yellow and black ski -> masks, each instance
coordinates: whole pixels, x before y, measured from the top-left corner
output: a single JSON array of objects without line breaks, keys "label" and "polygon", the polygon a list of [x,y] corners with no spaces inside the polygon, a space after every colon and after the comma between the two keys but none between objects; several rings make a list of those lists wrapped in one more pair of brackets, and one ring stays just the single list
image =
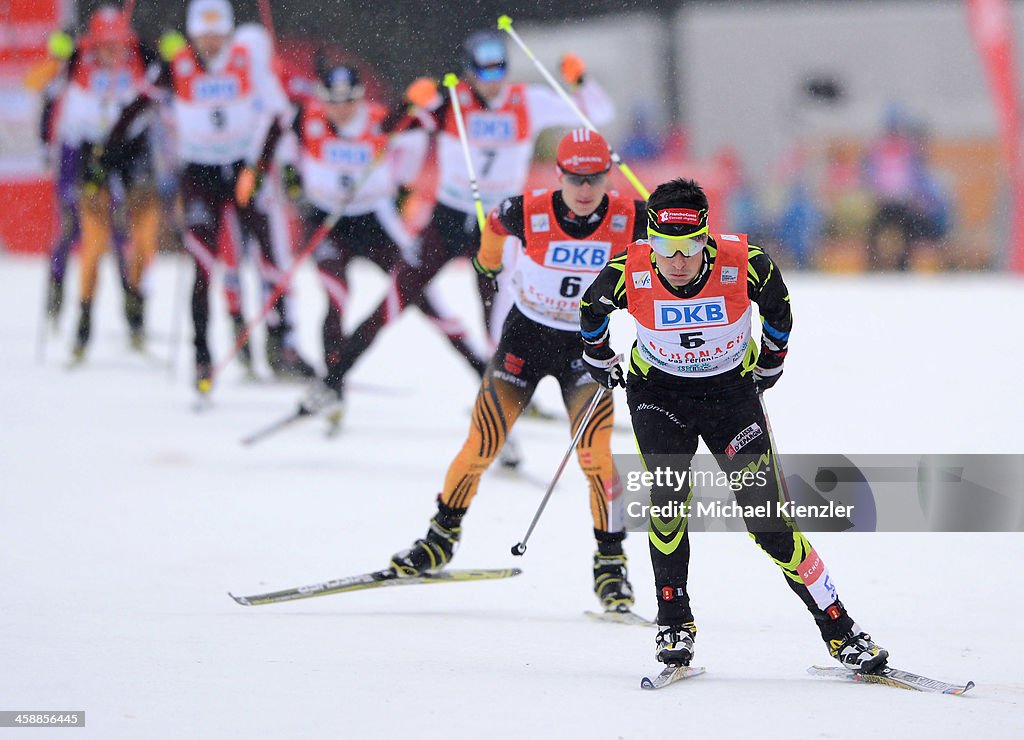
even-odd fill
[{"label": "yellow and black ski", "polygon": [[962,684],[949,683],[886,666],[871,672],[860,672],[837,666],[813,666],[807,669],[811,675],[834,678],[858,682],[879,684],[903,689],[960,696],[976,686],[972,680]]}]

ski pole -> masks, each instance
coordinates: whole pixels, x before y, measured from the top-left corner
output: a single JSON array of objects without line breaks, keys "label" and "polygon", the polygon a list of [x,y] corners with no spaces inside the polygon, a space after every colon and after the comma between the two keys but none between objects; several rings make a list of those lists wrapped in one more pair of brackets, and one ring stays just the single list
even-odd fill
[{"label": "ski pole", "polygon": [[568,449],[555,472],[554,476],[549,484],[544,496],[523,539],[511,548],[511,553],[515,556],[522,556],[526,550],[526,544],[539,520],[566,465],[597,409],[599,403],[608,389],[602,386],[595,393],[581,420]]},{"label": "ski pole", "polygon": [[186,288],[185,267],[187,257],[183,254],[176,254],[175,259],[175,276],[172,300],[172,309],[171,324],[169,336],[169,353],[167,367],[169,375],[173,379],[176,373],[177,356],[181,338],[185,312],[184,301],[184,295]]},{"label": "ski pole", "polygon": [[[597,128],[560,84],[526,45],[522,39],[512,27],[512,18],[507,15],[501,15],[498,20],[498,28],[507,33],[531,60],[548,83],[555,91],[571,108],[589,130],[599,133]],[[611,159],[639,194],[645,199],[649,198],[650,193],[615,150],[609,146]]]},{"label": "ski pole", "polygon": [[269,297],[264,303],[258,315],[247,323],[236,339],[234,345],[228,355],[214,367],[207,382],[209,386],[205,391],[209,391],[220,374],[235,357],[247,341],[253,329],[265,319],[272,309],[275,303],[288,287],[298,268],[303,262],[316,248],[336,224],[343,212],[343,207],[326,218],[307,241],[300,252],[296,256],[292,264],[275,286]]},{"label": "ski pole", "polygon": [[788,504],[793,502],[788,490],[788,487],[775,441],[770,421],[764,401],[763,393],[758,393],[758,397],[765,420],[766,429],[777,469],[776,474],[779,483],[780,491]]},{"label": "ski pole", "polygon": [[485,225],[485,214],[480,195],[474,167],[471,156],[459,100],[456,88],[459,81],[457,74],[449,73],[444,76],[443,85],[448,88],[455,117],[456,124],[469,176],[472,193],[479,227],[482,233]]},{"label": "ski pole", "polygon": [[261,21],[271,38],[276,50],[276,37],[270,4],[269,0],[259,0],[259,13]]},{"label": "ski pole", "polygon": [[242,446],[250,446],[268,437],[308,416],[312,416],[312,412],[306,409],[300,405],[299,410],[279,419],[241,439]]},{"label": "ski pole", "polygon": [[258,315],[247,323],[236,339],[233,347],[229,354],[212,369],[205,392],[209,392],[219,375],[234,358],[245,344],[254,328],[265,319],[272,309],[274,304],[288,287],[298,268],[328,234],[342,217],[358,191],[384,159],[390,147],[384,146],[357,181],[351,187],[340,206],[324,220],[307,241],[300,252],[296,256],[293,263],[277,283],[274,290],[264,304]]},{"label": "ski pole", "polygon": [[44,289],[44,298],[43,309],[38,330],[37,337],[35,358],[37,365],[41,365],[45,362],[48,332],[50,328],[49,303],[49,290],[52,270],[51,263],[52,258],[48,255],[46,259],[46,281]]}]

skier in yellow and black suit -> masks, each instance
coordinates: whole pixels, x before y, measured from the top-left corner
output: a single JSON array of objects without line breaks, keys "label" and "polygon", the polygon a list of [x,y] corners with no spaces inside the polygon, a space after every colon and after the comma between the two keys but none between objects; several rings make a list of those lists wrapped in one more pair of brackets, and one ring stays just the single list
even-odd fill
[{"label": "skier in yellow and black suit", "polygon": [[[671,460],[671,470],[685,474],[702,437],[724,473],[765,470],[770,474],[748,476],[747,484],[734,489],[739,506],[771,505],[781,499],[777,468],[759,395],[781,377],[792,321],[788,291],[777,267],[762,249],[747,244],[746,235],[708,234],[708,201],[701,187],[691,180],[673,180],[658,187],[648,200],[647,239],[636,242],[604,268],[583,296],[580,319],[586,359],[595,379],[606,386],[625,385],[636,441],[645,462]],[[868,671],[884,664],[888,654],[857,626],[839,600],[825,564],[791,520],[774,517],[744,520],[756,543],[776,562],[815,620],[832,655],[846,667]],[[649,538],[659,606],[656,658],[663,663],[688,665],[692,659],[696,630],[687,587],[689,544],[686,515],[668,519],[651,516]],[[609,345],[609,313],[626,308],[636,321],[637,339],[632,348],[628,381]],[[670,487],[655,485],[651,492],[652,506],[665,506],[679,497]],[[763,328],[760,353],[751,339],[752,303],[757,303]]]},{"label": "skier in yellow and black suit", "polygon": [[[479,486],[480,478],[500,451],[511,428],[544,377],[553,376],[559,383],[574,433],[588,406],[598,389],[580,357],[579,303],[582,292],[611,257],[644,232],[644,204],[607,191],[607,173],[611,163],[608,145],[598,134],[578,128],[561,140],[557,154],[561,190],[538,191],[508,199],[490,214],[474,264],[479,273],[492,281],[501,269],[502,250],[507,235],[517,236],[524,246],[517,264],[515,305],[506,318],[496,352],[486,368],[474,408],[468,438],[448,469],[438,507],[425,537],[392,558],[391,567],[402,577],[441,569],[451,560],[461,533],[461,522]],[[606,612],[627,612],[634,601],[621,543],[625,535],[622,519],[615,510],[620,491],[609,448],[614,412],[609,393],[601,399],[578,444],[576,453],[590,488],[590,501],[597,548],[593,566],[594,588]]]}]

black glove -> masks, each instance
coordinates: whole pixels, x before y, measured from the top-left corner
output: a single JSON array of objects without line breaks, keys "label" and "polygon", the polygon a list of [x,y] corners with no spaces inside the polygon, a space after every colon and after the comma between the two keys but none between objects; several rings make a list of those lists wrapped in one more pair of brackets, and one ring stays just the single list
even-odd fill
[{"label": "black glove", "polygon": [[757,364],[753,370],[753,374],[756,392],[760,394],[775,385],[782,373],[784,360],[788,350],[779,348],[772,343],[763,341],[760,350]]},{"label": "black glove", "polygon": [[86,188],[94,191],[103,186],[106,182],[108,175],[107,169],[104,165],[104,153],[102,147],[98,146],[93,146],[87,151],[83,160],[82,171],[82,180]]},{"label": "black glove", "polygon": [[503,268],[499,267],[493,270],[482,265],[475,255],[471,261],[473,267],[479,276],[483,279],[489,282],[492,289],[496,292],[499,290],[497,276],[501,273]]},{"label": "black glove", "polygon": [[302,178],[297,168],[293,165],[287,164],[282,169],[282,186],[287,197],[292,203],[297,203],[302,200],[303,190]]},{"label": "black glove", "polygon": [[583,359],[587,364],[587,369],[596,382],[608,389],[614,389],[617,385],[625,387],[625,377],[620,363],[623,359],[622,355],[616,355],[606,340],[597,345],[584,343]]},{"label": "black glove", "polygon": [[399,213],[403,213],[406,205],[413,192],[412,188],[411,188],[406,185],[399,185],[396,192],[395,201],[395,206]]}]

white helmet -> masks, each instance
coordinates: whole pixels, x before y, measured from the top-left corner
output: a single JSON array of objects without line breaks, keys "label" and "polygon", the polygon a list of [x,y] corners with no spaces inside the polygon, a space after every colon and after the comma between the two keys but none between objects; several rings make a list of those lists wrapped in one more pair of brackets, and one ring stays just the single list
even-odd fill
[{"label": "white helmet", "polygon": [[234,19],[233,8],[229,0],[192,0],[188,7],[186,25],[186,32],[188,36],[193,38],[204,35],[230,35],[234,28]]}]

